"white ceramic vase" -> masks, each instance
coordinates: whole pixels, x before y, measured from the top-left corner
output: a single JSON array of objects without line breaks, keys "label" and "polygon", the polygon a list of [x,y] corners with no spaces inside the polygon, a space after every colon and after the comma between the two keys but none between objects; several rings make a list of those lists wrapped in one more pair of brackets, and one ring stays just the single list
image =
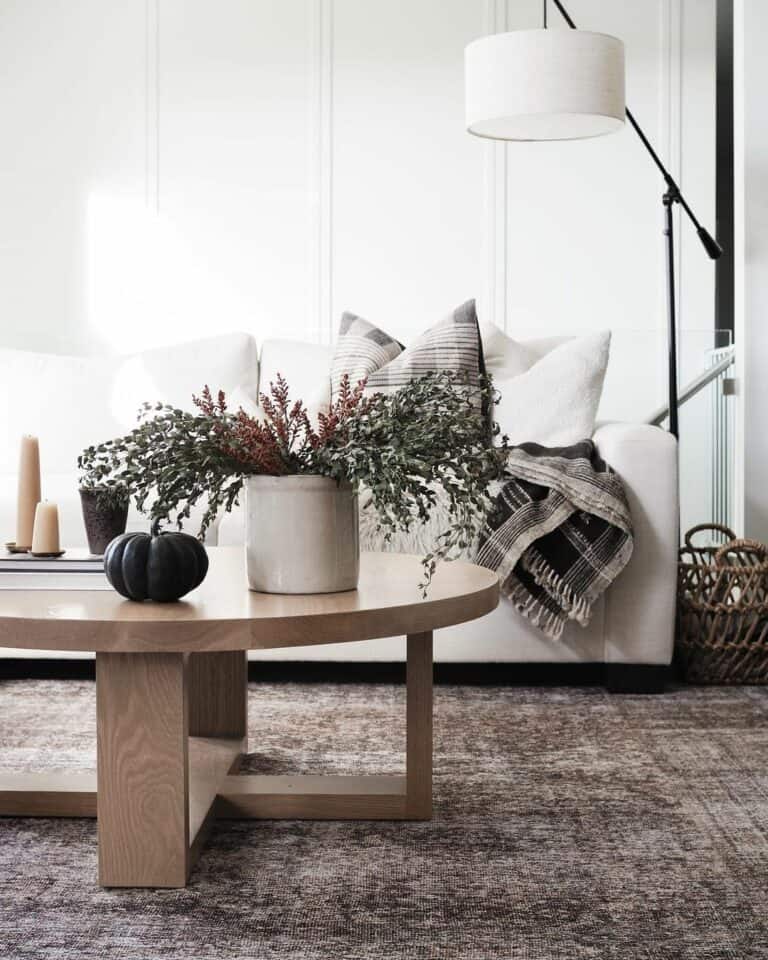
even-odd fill
[{"label": "white ceramic vase", "polygon": [[295,475],[291,476],[253,476],[246,479],[246,551],[249,588],[255,591],[282,594],[307,594],[336,592],[356,589],[359,576],[359,533],[357,497],[349,484],[338,484],[335,480],[317,475]]}]

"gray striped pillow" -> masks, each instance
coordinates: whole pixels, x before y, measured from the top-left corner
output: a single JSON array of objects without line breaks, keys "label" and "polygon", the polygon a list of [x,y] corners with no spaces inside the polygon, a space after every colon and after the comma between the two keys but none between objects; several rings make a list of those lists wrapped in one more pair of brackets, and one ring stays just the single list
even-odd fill
[{"label": "gray striped pillow", "polygon": [[482,356],[479,330],[474,300],[469,300],[420,336],[413,344],[406,348],[392,337],[362,318],[350,313],[343,314],[331,373],[331,387],[333,397],[337,393],[342,377],[348,373],[353,384],[367,378],[366,393],[390,393],[427,373],[443,371],[466,372],[470,386],[478,386],[482,366]]}]

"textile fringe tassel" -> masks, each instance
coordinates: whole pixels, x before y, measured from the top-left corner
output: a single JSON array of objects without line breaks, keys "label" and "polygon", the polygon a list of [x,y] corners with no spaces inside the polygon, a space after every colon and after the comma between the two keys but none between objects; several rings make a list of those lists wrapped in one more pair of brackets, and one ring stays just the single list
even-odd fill
[{"label": "textile fringe tassel", "polygon": [[563,609],[564,616],[568,619],[576,620],[581,626],[587,626],[591,618],[592,608],[592,600],[586,597],[578,597],[571,586],[564,581],[547,563],[543,557],[537,555],[531,558],[526,552],[521,559],[524,567],[534,578],[537,584],[545,588]]},{"label": "textile fringe tassel", "polygon": [[516,580],[513,574],[503,586],[503,592],[519,612],[523,615],[535,626],[542,630],[550,639],[559,640],[566,624],[566,619],[564,615],[546,608],[542,602],[531,594],[523,584]]}]

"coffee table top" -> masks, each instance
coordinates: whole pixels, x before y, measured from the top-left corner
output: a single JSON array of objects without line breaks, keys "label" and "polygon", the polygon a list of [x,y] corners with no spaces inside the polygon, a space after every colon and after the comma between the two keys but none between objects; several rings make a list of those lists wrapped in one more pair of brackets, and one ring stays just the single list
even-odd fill
[{"label": "coffee table top", "polygon": [[426,600],[418,587],[423,575],[419,557],[385,553],[362,553],[359,589],[342,593],[292,596],[255,593],[247,588],[243,547],[209,548],[210,570],[203,584],[176,604],[132,603],[112,591],[0,591],[0,647],[81,651],[142,652],[188,652],[275,648],[352,641],[424,632],[479,618],[497,607],[499,598],[498,577],[491,571],[464,561],[440,563]]}]

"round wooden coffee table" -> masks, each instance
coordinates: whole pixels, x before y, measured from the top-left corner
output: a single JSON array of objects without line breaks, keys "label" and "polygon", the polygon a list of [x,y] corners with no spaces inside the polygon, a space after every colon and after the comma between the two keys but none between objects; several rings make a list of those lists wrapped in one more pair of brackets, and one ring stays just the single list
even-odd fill
[{"label": "round wooden coffee table", "polygon": [[[421,568],[419,558],[392,554],[362,554],[359,590],[336,594],[296,596],[253,593],[247,589],[242,548],[211,548],[209,573],[204,583],[184,600],[173,604],[132,603],[109,591],[0,591],[0,647],[96,652],[97,732],[97,773],[0,773],[0,816],[96,817],[98,804],[99,882],[104,886],[183,887],[214,818],[299,819],[430,819],[432,811],[432,630],[481,617],[498,605],[498,577],[490,571],[463,561],[440,564],[426,600],[420,594]],[[247,746],[247,651],[370,639],[407,635],[407,723],[405,776],[243,776],[236,773]]]}]

